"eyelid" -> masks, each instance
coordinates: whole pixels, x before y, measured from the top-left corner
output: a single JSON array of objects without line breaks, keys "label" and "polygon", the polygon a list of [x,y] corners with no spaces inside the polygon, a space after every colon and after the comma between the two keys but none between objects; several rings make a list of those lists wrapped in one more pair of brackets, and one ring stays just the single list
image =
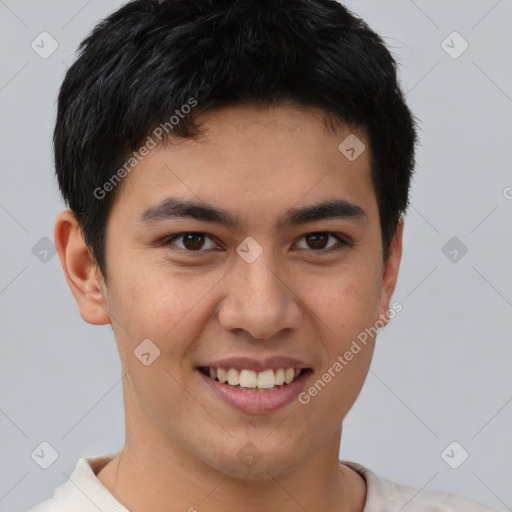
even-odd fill
[{"label": "eyelid", "polygon": [[[171,241],[172,242],[186,235],[195,234],[199,235],[203,235],[208,238],[212,239],[216,244],[220,245],[216,240],[214,236],[209,234],[205,232],[195,231],[184,231],[186,232],[181,232],[170,235],[164,238],[161,245],[166,246],[171,245]],[[212,249],[204,250],[202,249],[195,251],[188,250],[177,247],[173,250],[184,253],[196,255],[197,254],[206,253],[216,249]]]},{"label": "eyelid", "polygon": [[[310,253],[322,255],[320,254],[335,252],[342,249],[346,246],[350,247],[355,244],[346,236],[340,233],[329,231],[313,231],[305,233],[298,238],[299,241],[309,235],[316,234],[325,234],[331,236],[337,240],[342,245],[339,247],[333,247],[325,249],[313,250],[315,249],[297,249],[300,251],[306,251]],[[195,231],[186,231],[173,234],[163,238],[162,245],[165,246],[171,245],[171,242],[184,236],[190,234],[198,234],[216,241],[216,237],[205,232]],[[194,251],[178,248],[174,249],[175,250],[182,253],[197,255],[203,253],[207,253],[216,249],[201,250]]]},{"label": "eyelid", "polygon": [[306,251],[313,254],[320,255],[329,253],[333,253],[346,247],[350,247],[355,244],[346,236],[340,233],[329,231],[314,231],[306,233],[299,238],[300,240],[311,234],[322,234],[326,235],[331,236],[337,240],[340,245],[331,247],[324,249],[320,249],[316,250],[312,249],[297,249],[301,251]]}]

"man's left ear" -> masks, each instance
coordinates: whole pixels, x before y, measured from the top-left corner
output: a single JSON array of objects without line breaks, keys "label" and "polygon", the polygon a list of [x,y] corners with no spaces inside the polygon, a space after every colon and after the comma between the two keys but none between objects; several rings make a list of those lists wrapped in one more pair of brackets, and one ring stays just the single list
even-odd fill
[{"label": "man's left ear", "polygon": [[402,243],[404,224],[404,220],[402,215],[399,222],[394,236],[390,246],[389,256],[383,268],[379,316],[380,322],[383,326],[387,324],[389,319],[389,305],[396,285],[402,253]]}]

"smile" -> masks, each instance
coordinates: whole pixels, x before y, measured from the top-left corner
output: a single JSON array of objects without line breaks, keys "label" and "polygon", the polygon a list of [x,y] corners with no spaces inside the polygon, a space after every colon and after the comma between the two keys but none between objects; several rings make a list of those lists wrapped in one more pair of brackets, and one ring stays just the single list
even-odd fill
[{"label": "smile", "polygon": [[288,358],[276,358],[258,362],[244,358],[234,358],[207,366],[196,366],[196,371],[205,388],[215,401],[219,400],[229,406],[247,414],[267,414],[294,403],[312,374],[313,370],[298,362]]},{"label": "smile", "polygon": [[199,370],[211,379],[236,389],[248,392],[258,392],[263,393],[276,391],[282,387],[291,384],[294,380],[300,376],[305,369],[291,368],[283,368],[269,369],[259,372],[249,369],[224,368],[220,367],[200,367]]}]

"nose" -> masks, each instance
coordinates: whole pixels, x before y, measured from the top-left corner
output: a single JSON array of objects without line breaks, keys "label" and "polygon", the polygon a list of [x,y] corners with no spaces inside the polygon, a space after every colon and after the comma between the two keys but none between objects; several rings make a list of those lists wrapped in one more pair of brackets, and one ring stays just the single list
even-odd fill
[{"label": "nose", "polygon": [[265,257],[265,250],[254,262],[248,263],[241,258],[236,262],[235,266],[228,275],[228,293],[220,305],[218,314],[220,323],[224,329],[231,331],[242,330],[247,332],[255,339],[266,340],[276,336],[280,332],[287,329],[298,329],[303,316],[299,298],[293,290],[293,284],[287,272],[280,271],[273,261],[271,257]]}]

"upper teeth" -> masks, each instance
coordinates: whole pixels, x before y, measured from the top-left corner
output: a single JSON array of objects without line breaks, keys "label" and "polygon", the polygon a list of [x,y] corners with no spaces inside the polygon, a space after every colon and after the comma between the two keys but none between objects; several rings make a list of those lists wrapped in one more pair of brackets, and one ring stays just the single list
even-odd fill
[{"label": "upper teeth", "polygon": [[209,368],[210,378],[219,380],[222,383],[227,383],[232,386],[239,386],[247,388],[271,389],[272,387],[291,383],[300,373],[301,369],[287,368],[286,369],[280,368],[275,370],[269,369],[259,372],[247,369],[238,370],[234,368],[227,369],[219,367],[217,368]]}]

